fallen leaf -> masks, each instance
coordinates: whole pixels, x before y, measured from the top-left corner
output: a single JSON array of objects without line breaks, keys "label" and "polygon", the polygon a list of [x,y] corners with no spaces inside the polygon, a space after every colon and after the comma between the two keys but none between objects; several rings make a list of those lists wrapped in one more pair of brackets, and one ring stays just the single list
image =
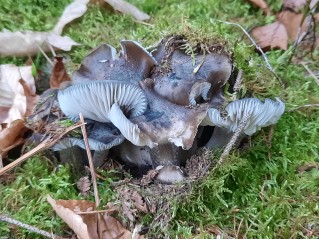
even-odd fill
[{"label": "fallen leaf", "polygon": [[140,21],[150,20],[150,16],[143,12],[133,5],[123,0],[103,0],[107,3],[112,6],[114,10],[118,11],[124,14],[131,15],[137,20]]},{"label": "fallen leaf", "polygon": [[[99,239],[98,232],[98,225],[102,235],[102,239],[132,239],[132,233],[123,227],[120,222],[113,217],[108,215],[105,213],[98,217],[96,213],[87,214],[83,214],[79,215],[78,212],[89,212],[95,210],[95,204],[92,202],[81,200],[55,200],[49,196],[46,198],[56,212],[69,226],[77,235],[81,239]],[[139,239],[143,239],[143,236],[138,235],[134,238]]]},{"label": "fallen leaf", "polygon": [[53,32],[60,35],[62,32],[65,25],[71,22],[75,19],[81,17],[87,10],[87,5],[89,2],[89,0],[76,0],[70,4],[65,8],[63,13],[60,18],[58,22],[55,26],[53,30]]},{"label": "fallen leaf", "polygon": [[7,148],[13,145],[17,145],[22,142],[24,133],[29,129],[27,128],[26,128],[23,120],[16,120],[9,126],[11,127],[6,128],[0,132],[0,152],[2,157],[6,156],[5,155],[2,151],[3,151]]},{"label": "fallen leaf", "polygon": [[75,0],[74,2],[67,6],[64,12],[60,18],[54,29],[50,32],[24,31],[11,32],[11,31],[4,29],[0,34],[0,56],[31,56],[37,54],[40,46],[45,52],[50,51],[49,44],[58,49],[66,51],[70,51],[72,46],[80,45],[74,41],[70,38],[66,36],[60,36],[65,25],[77,18],[83,15],[86,10],[86,6],[89,0]]},{"label": "fallen leaf", "polygon": [[257,41],[257,43],[262,49],[266,51],[272,49],[280,49],[287,50],[288,42],[288,35],[286,29],[284,25],[277,21],[273,23],[265,26],[253,28],[252,34]]},{"label": "fallen leaf", "polygon": [[[67,223],[70,228],[75,232],[80,239],[95,239],[90,235],[88,226],[92,225],[96,227],[97,216],[94,214],[79,215],[74,211],[80,211],[85,212],[94,210],[95,207],[93,202],[86,201],[82,200],[55,200],[51,197],[47,195],[47,200],[51,205],[56,212],[62,219],[63,221]],[[93,234],[97,235],[96,233]]]},{"label": "fallen leaf", "polygon": [[77,187],[80,191],[82,195],[86,196],[87,195],[89,190],[90,190],[91,184],[91,182],[88,176],[84,176],[86,177],[81,177],[78,181],[76,185],[77,185]]},{"label": "fallen leaf", "polygon": [[60,88],[60,84],[63,82],[68,81],[70,81],[70,78],[66,71],[63,61],[63,57],[61,57],[57,56],[56,58],[55,56],[55,60],[54,64],[50,78],[50,88],[52,89],[56,89]]},{"label": "fallen leaf", "polygon": [[[306,0],[284,0],[283,3],[283,8],[291,10],[295,12],[298,12],[310,1]],[[311,0],[309,6],[311,8],[313,8],[316,4],[319,1],[317,0]]]},{"label": "fallen leaf", "polygon": [[[303,17],[303,14],[301,13],[296,13],[286,10],[287,11],[282,11],[282,12],[278,14],[277,18],[285,27],[288,34],[289,40],[291,40],[293,42],[295,41],[298,35],[298,31]],[[301,34],[305,33],[307,30],[307,20],[305,20],[300,30],[301,30]]]},{"label": "fallen leaf", "polygon": [[267,4],[264,0],[248,0],[256,6],[263,10],[266,15],[270,15],[270,10]]},{"label": "fallen leaf", "polygon": [[0,124],[6,123],[9,127],[11,123],[16,120],[24,118],[26,112],[27,104],[27,100],[24,91],[24,89],[20,82],[21,78],[21,74],[19,68],[12,64],[8,64],[4,65],[0,65]]}]

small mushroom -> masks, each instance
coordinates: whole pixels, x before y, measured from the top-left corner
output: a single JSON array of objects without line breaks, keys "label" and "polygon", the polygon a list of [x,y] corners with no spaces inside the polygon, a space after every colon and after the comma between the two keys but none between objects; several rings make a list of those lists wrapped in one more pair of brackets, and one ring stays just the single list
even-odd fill
[{"label": "small mushroom", "polygon": [[[93,155],[93,162],[96,167],[101,165],[107,156],[109,149],[113,147],[122,143],[125,139],[118,129],[114,127],[111,123],[102,123],[86,119],[87,123],[86,127],[88,132],[88,141],[90,149],[91,150],[95,151]],[[59,151],[63,150],[68,149],[74,146],[77,146],[83,149],[86,149],[84,139],[80,138],[70,137],[66,137],[62,139],[52,147],[52,151]]]},{"label": "small mushroom", "polygon": [[72,119],[77,119],[80,113],[82,113],[84,118],[87,118],[102,122],[110,122],[108,114],[113,104],[116,103],[121,107],[126,114],[133,117],[143,114],[147,106],[147,100],[145,95],[141,89],[136,85],[124,82],[112,81],[94,81],[81,84],[73,85],[63,90],[59,90],[58,95],[58,99],[61,109],[65,115]]},{"label": "small mushroom", "polygon": [[[209,83],[211,86],[206,94],[206,98],[213,98],[216,93],[225,85],[230,76],[232,68],[232,65],[228,56],[224,54],[210,53],[212,54],[198,54],[194,57],[188,55],[181,49],[177,49],[172,54],[170,64],[171,69],[167,74],[163,74],[161,69],[162,65],[155,68],[155,72],[152,77],[155,81],[154,89],[156,93],[175,104],[187,106],[190,100],[189,93],[196,89],[195,82],[207,82],[204,88],[207,89]],[[194,74],[194,67],[200,64],[201,67]]]},{"label": "small mushroom", "polygon": [[196,98],[200,96],[206,101],[208,100],[208,93],[211,87],[211,84],[208,82],[203,81],[201,80],[197,80],[193,85],[190,91],[189,96],[189,104],[193,106],[196,106]]},{"label": "small mushroom", "polygon": [[[245,98],[233,102],[226,106],[225,110],[227,113],[226,117],[222,117],[220,111],[213,108],[209,109],[207,115],[201,124],[202,125],[209,125],[225,129],[229,132],[234,132],[245,117],[250,114],[251,116],[248,122],[243,130],[243,133],[250,136],[262,128],[276,123],[284,112],[285,106],[283,102],[278,98],[274,101],[267,99],[263,102],[258,99],[254,98]],[[223,138],[229,138],[231,134],[224,134],[218,129],[209,141],[206,146],[211,148],[216,146],[215,142],[224,142]]]},{"label": "small mushroom", "polygon": [[94,50],[85,58],[80,67],[72,76],[73,83],[82,83],[91,80],[113,80],[130,82],[136,84],[140,80],[149,77],[152,69],[157,63],[157,62],[140,44],[134,41],[125,40],[121,41],[122,51],[119,57],[117,57],[116,50],[112,47],[106,44],[103,44]]}]

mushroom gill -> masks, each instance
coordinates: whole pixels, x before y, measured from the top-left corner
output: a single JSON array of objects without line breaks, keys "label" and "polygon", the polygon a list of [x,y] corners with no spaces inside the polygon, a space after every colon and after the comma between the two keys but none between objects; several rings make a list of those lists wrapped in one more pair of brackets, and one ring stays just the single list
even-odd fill
[{"label": "mushroom gill", "polygon": [[58,95],[58,99],[61,109],[65,115],[72,119],[77,119],[80,113],[82,113],[84,118],[89,118],[101,122],[110,122],[108,114],[113,104],[116,103],[120,106],[127,115],[134,117],[142,114],[145,112],[147,105],[147,100],[145,95],[141,89],[137,86],[126,82],[112,81],[93,81],[80,84],[73,85],[63,90],[59,90]]},{"label": "mushroom gill", "polygon": [[206,125],[215,126],[215,129],[211,139],[206,146],[210,148],[220,147],[225,145],[225,138],[227,142],[231,136],[230,132],[234,132],[242,121],[247,115],[251,115],[246,125],[243,130],[243,134],[250,136],[262,128],[276,123],[284,112],[285,108],[285,104],[277,97],[275,101],[267,99],[263,102],[258,99],[254,98],[245,98],[232,102],[226,106],[225,110],[227,114],[225,117],[221,117],[221,111],[213,108],[209,109],[207,115],[203,121],[202,121],[201,125]]}]

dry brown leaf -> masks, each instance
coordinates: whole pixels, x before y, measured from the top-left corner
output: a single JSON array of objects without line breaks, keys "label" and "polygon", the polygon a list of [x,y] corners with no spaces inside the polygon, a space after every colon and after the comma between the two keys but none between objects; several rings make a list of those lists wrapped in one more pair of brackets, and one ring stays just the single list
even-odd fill
[{"label": "dry brown leaf", "polygon": [[[99,225],[99,228],[102,233],[102,239],[132,239],[132,233],[123,227],[118,220],[110,216],[105,213],[99,217],[98,217],[96,213],[88,214],[84,214],[78,215],[77,212],[89,212],[95,209],[95,203],[82,200],[55,200],[49,196],[47,198],[48,201],[57,213],[69,226],[77,235],[81,239],[99,239],[97,226]],[[134,238],[139,239],[143,239],[143,236],[138,235]]]},{"label": "dry brown leaf", "polygon": [[287,50],[288,42],[288,35],[286,29],[284,25],[277,21],[276,22],[265,26],[259,27],[253,29],[252,34],[257,41],[257,43],[262,49],[266,51],[272,49],[280,49]]},{"label": "dry brown leaf", "polygon": [[150,18],[150,16],[143,12],[133,5],[123,0],[103,0],[107,3],[113,7],[114,9],[115,10],[127,15],[132,15],[136,20],[141,21],[149,20]]},{"label": "dry brown leaf", "polygon": [[3,150],[12,145],[18,144],[22,141],[24,133],[29,129],[27,128],[26,128],[23,120],[16,120],[11,124],[9,128],[6,128],[0,132],[0,153],[4,156],[2,153]]},{"label": "dry brown leaf", "polygon": [[0,124],[6,123],[9,127],[12,122],[18,119],[22,119],[32,113],[34,107],[37,100],[37,95],[35,95],[35,83],[34,79],[32,75],[32,66],[20,67],[10,64],[5,65],[0,65]]},{"label": "dry brown leaf", "polygon": [[[303,14],[301,13],[295,13],[287,10],[280,13],[279,13],[277,18],[285,27],[288,34],[290,40],[294,42],[296,39],[298,35],[298,30],[300,26],[303,16]],[[304,22],[300,30],[302,31],[299,33],[303,34],[306,30],[307,32],[307,21],[304,21]]]},{"label": "dry brown leaf", "polygon": [[[285,9],[290,9],[295,12],[298,12],[310,1],[306,0],[284,0],[283,3],[284,10]],[[313,8],[318,1],[319,0],[311,0],[310,3],[310,8]]]},{"label": "dry brown leaf", "polygon": [[56,212],[62,219],[63,221],[67,223],[70,228],[75,232],[80,239],[95,239],[90,235],[88,226],[96,223],[96,214],[89,214],[84,216],[76,214],[75,211],[93,211],[95,203],[82,200],[54,200],[51,196],[46,196],[48,201]]},{"label": "dry brown leaf", "polygon": [[61,83],[66,81],[70,81],[70,78],[66,71],[63,61],[63,57],[61,57],[57,56],[56,58],[55,56],[55,60],[54,64],[50,78],[50,88],[52,89],[56,89],[60,88]]},{"label": "dry brown leaf", "polygon": [[86,196],[87,195],[89,190],[90,190],[91,184],[91,182],[88,176],[84,176],[86,177],[82,177],[78,180],[77,184],[77,188],[81,191],[81,194]]},{"label": "dry brown leaf", "polygon": [[262,9],[266,15],[270,15],[270,10],[267,4],[264,0],[248,0],[256,6]]},{"label": "dry brown leaf", "polygon": [[1,124],[5,123],[9,125],[12,122],[18,119],[22,119],[26,111],[26,98],[24,94],[24,90],[22,86],[19,81],[20,81],[21,77],[18,67],[14,65],[0,65],[0,122]]},{"label": "dry brown leaf", "polygon": [[44,32],[22,31],[12,32],[8,30],[4,29],[0,34],[0,56],[23,56],[34,55],[39,52],[39,47],[41,47],[45,52],[50,51],[49,44],[56,48],[62,50],[67,51],[71,50],[71,46],[80,45],[74,41],[70,38],[66,36],[60,36],[65,25],[77,18],[83,15],[86,10],[86,6],[89,0],[76,0],[68,6],[66,8],[52,32]]}]

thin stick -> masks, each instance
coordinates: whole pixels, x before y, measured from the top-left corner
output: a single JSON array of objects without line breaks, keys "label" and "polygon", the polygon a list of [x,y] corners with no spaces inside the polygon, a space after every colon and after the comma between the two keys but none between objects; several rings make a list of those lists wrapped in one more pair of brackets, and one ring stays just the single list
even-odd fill
[{"label": "thin stick", "polygon": [[312,107],[319,107],[319,104],[307,104],[305,105],[299,106],[295,108],[288,111],[288,112],[292,112],[299,109],[303,108]]},{"label": "thin stick", "polygon": [[20,157],[11,163],[0,169],[0,176],[7,172],[8,171],[14,168],[18,165],[20,164],[33,155],[44,149],[48,148],[55,144],[59,139],[69,132],[83,125],[81,124],[77,124],[67,128],[62,134],[57,135],[51,139],[49,138],[46,139],[33,149]]},{"label": "thin stick", "polygon": [[245,34],[250,40],[252,43],[261,54],[263,56],[264,60],[266,63],[267,68],[273,73],[280,82],[282,84],[283,84],[280,79],[277,75],[274,70],[270,64],[268,59],[267,57],[261,48],[257,44],[254,40],[249,34],[240,24],[236,23],[235,23],[224,21],[219,20],[217,21],[228,25],[233,25],[239,27]]},{"label": "thin stick", "polygon": [[53,56],[56,57],[56,54],[51,44],[47,42],[46,42]]},{"label": "thin stick", "polygon": [[37,45],[37,46],[39,50],[50,64],[53,66],[54,65],[52,61],[51,60],[39,45]]},{"label": "thin stick", "polygon": [[319,85],[319,79],[317,77],[310,69],[304,62],[301,62],[301,63],[303,66],[307,71],[314,79],[317,84]]},{"label": "thin stick", "polygon": [[30,225],[26,224],[14,219],[7,216],[3,215],[0,214],[0,221],[2,221],[13,224],[26,229],[28,230],[36,233],[49,238],[60,239],[64,239],[64,238],[53,234],[46,231],[42,230]]},{"label": "thin stick", "polygon": [[242,131],[247,124],[251,116],[251,114],[249,114],[245,116],[242,121],[239,125],[228,143],[225,148],[217,164],[222,164],[227,157],[229,155],[230,151],[235,144]]},{"label": "thin stick", "polygon": [[[96,178],[93,161],[92,156],[89,145],[86,129],[84,123],[84,119],[82,114],[80,112],[80,122],[84,124],[81,127],[82,132],[86,148],[90,169],[92,177],[92,182],[94,191],[95,201],[96,208],[98,208],[100,200],[99,197],[98,191]],[[101,216],[98,212],[97,216],[98,216],[97,226],[99,238],[102,239],[102,233],[101,228],[99,224],[99,221],[101,221]]]},{"label": "thin stick", "polygon": [[236,80],[233,88],[234,92],[231,97],[231,100],[235,101],[237,99],[237,95],[240,90],[242,87],[242,82],[243,78],[242,77],[243,71],[244,70],[240,69],[236,78]]},{"label": "thin stick", "polygon": [[75,212],[76,214],[81,215],[90,214],[105,213],[109,213],[117,211],[117,209],[108,209],[106,210],[99,210],[91,211]]},{"label": "thin stick", "polygon": [[96,177],[94,167],[92,156],[89,145],[87,134],[84,124],[84,120],[83,116],[80,112],[80,121],[82,124],[81,128],[85,144],[90,168],[91,173],[92,177],[94,192],[96,208],[99,206],[99,201],[100,203],[98,192]]}]

